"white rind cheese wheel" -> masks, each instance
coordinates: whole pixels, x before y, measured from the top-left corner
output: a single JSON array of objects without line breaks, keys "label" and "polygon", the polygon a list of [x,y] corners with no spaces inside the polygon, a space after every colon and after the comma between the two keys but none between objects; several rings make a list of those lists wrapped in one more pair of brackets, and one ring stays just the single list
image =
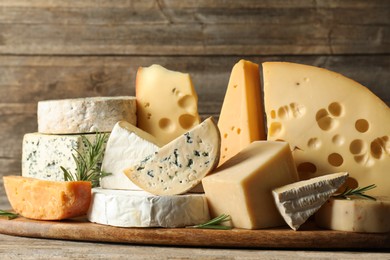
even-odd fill
[{"label": "white rind cheese wheel", "polygon": [[317,225],[322,228],[343,231],[374,233],[381,233],[390,232],[390,223],[389,219],[390,215],[390,197],[376,197],[376,201],[372,200],[356,198],[350,200],[344,199],[338,199],[332,198],[319,209],[315,216],[315,220]]},{"label": "white rind cheese wheel", "polygon": [[305,65],[283,62],[265,62],[263,66],[265,107],[267,116],[268,140],[282,140],[289,142],[299,174],[301,179],[307,179],[334,172],[348,172],[350,176],[346,183],[352,188],[359,186],[361,187],[376,184],[377,188],[369,191],[368,194],[380,196],[390,196],[390,108],[382,101],[365,87],[354,81],[337,73],[324,69]]},{"label": "white rind cheese wheel", "polygon": [[[60,167],[61,166],[72,173],[76,173],[76,164],[72,156],[73,155],[80,159],[78,152],[83,155],[86,151],[87,144],[83,142],[81,135],[52,135],[36,133],[29,133],[24,135],[22,151],[22,176],[35,178],[43,180],[58,181],[64,181],[64,174]],[[85,134],[84,136],[92,143],[94,143],[96,139],[96,134]]]},{"label": "white rind cheese wheel", "polygon": [[122,227],[182,227],[204,223],[210,219],[206,198],[203,194],[189,194],[173,196],[155,196],[143,191],[117,190],[112,190],[97,188],[92,189],[92,199],[91,206],[87,215],[89,221],[101,224]]},{"label": "white rind cheese wheel", "polygon": [[98,132],[110,132],[113,128],[116,122],[123,120],[135,125],[137,124],[136,111],[136,101],[135,97],[125,96],[120,97],[97,97],[70,99],[39,101],[37,113],[38,121],[38,132],[50,134],[72,134]]}]

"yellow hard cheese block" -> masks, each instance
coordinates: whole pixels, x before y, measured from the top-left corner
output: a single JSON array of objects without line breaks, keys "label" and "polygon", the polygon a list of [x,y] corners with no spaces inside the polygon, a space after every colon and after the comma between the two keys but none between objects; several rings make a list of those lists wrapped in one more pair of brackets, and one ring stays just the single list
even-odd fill
[{"label": "yellow hard cheese block", "polygon": [[19,176],[4,176],[3,179],[7,196],[14,211],[24,217],[33,219],[46,220],[58,220],[85,215],[87,213],[91,199],[91,182],[81,181],[68,182],[39,180],[37,179]]},{"label": "yellow hard cheese block", "polygon": [[258,229],[278,226],[286,224],[277,209],[272,194],[272,190],[281,186],[298,181],[298,177],[290,149],[288,144],[284,142],[262,141],[255,141],[225,163],[212,174],[204,178],[202,182],[211,213],[213,218],[222,214],[227,214],[231,216],[231,223],[235,228]]},{"label": "yellow hard cheese block", "polygon": [[168,70],[159,65],[153,65],[149,67],[140,67],[137,72],[136,83],[137,115],[137,125],[138,127],[154,136],[162,143],[166,144],[187,131],[196,125],[200,123],[197,106],[198,98],[189,74]]},{"label": "yellow hard cheese block", "polygon": [[258,140],[264,140],[266,135],[263,117],[263,111],[262,100],[260,90],[260,79],[258,65],[249,61],[241,60],[233,67],[223,103],[218,123],[222,138],[221,141],[221,156],[219,164],[221,165],[226,161],[246,147],[252,142]]},{"label": "yellow hard cheese block", "polygon": [[348,172],[350,176],[346,183],[352,188],[359,186],[361,187],[376,184],[377,188],[369,191],[368,194],[390,196],[390,142],[389,138],[390,128],[390,110],[387,105],[365,87],[356,82],[337,73],[320,68],[298,64],[282,62],[267,62],[263,64],[265,108],[267,116],[268,134],[268,140],[284,140],[290,144],[301,180],[306,179],[334,172]]},{"label": "yellow hard cheese block", "polygon": [[377,197],[376,201],[364,199],[356,198],[350,200],[333,198],[323,205],[316,214],[315,217],[316,224],[320,227],[328,229],[344,231],[358,232],[379,233],[390,232],[390,197]]}]

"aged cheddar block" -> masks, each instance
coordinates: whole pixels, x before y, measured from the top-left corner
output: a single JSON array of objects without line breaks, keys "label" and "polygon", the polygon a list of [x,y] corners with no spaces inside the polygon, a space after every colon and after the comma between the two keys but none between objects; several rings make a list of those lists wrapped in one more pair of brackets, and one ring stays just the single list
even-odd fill
[{"label": "aged cheddar block", "polygon": [[147,157],[140,162],[125,170],[125,174],[129,177],[130,180],[144,190],[156,195],[175,195],[185,193],[201,182],[202,178],[214,169],[218,163],[220,147],[220,134],[217,126],[211,117],[192,129],[161,148],[152,155]]},{"label": "aged cheddar block", "polygon": [[390,232],[390,223],[389,219],[390,213],[390,197],[376,197],[376,201],[358,198],[354,198],[350,200],[331,198],[328,202],[323,205],[315,215],[315,220],[317,225],[322,228],[335,230],[356,232],[377,233],[381,233]]},{"label": "aged cheddar block", "polygon": [[116,122],[123,120],[135,125],[137,124],[136,111],[136,101],[135,97],[125,96],[120,97],[97,97],[70,99],[39,101],[37,113],[38,121],[38,132],[50,134],[74,134],[98,132],[110,132],[113,128]]},{"label": "aged cheddar block", "polygon": [[202,182],[209,205],[211,217],[215,217],[223,214],[227,214],[231,216],[231,224],[235,227],[249,229],[257,229],[274,227],[286,224],[277,209],[272,195],[272,190],[281,186],[298,181],[298,176],[288,143],[283,142],[261,141],[255,141],[248,146],[221,166],[212,174],[204,178]]},{"label": "aged cheddar block", "polygon": [[92,203],[87,215],[89,221],[101,224],[122,227],[183,227],[203,223],[209,220],[209,212],[206,199],[204,194],[190,194],[170,196],[156,196],[143,191],[119,190],[114,190],[93,188]]},{"label": "aged cheddar block", "polygon": [[[76,151],[82,154],[85,153],[87,144],[83,142],[81,135],[52,135],[36,133],[28,133],[23,137],[22,158],[22,176],[54,181],[64,181],[63,172],[60,167],[61,166],[73,173],[76,172],[76,165],[72,156],[72,154],[79,158],[79,154]],[[96,140],[96,134],[85,134],[84,136],[92,143]]]},{"label": "aged cheddar block", "polygon": [[277,207],[286,222],[292,229],[296,230],[326,202],[341,186],[346,180],[348,176],[348,173],[343,172],[339,173],[330,174],[290,184],[277,188],[272,191]]},{"label": "aged cheddar block", "polygon": [[189,74],[168,70],[159,65],[153,65],[145,68],[141,67],[137,71],[136,84],[137,112],[137,126],[155,137],[164,144],[166,144],[189,130],[200,122],[197,106],[198,98],[194,88]]},{"label": "aged cheddar block", "polygon": [[320,68],[305,65],[283,62],[265,62],[263,66],[265,107],[267,118],[269,140],[283,140],[290,143],[301,180],[306,179],[334,172],[348,172],[350,176],[346,183],[352,188],[359,186],[363,187],[375,183],[377,188],[369,191],[368,194],[390,196],[390,142],[389,138],[390,128],[390,108],[382,101],[365,87],[356,82],[337,73]]},{"label": "aged cheddar block", "polygon": [[24,217],[33,219],[44,220],[58,220],[85,215],[87,212],[90,205],[91,197],[91,183],[83,181],[67,182],[63,182],[47,181],[19,176],[4,176],[3,179],[7,196],[14,211]]},{"label": "aged cheddar block", "polygon": [[221,133],[221,155],[219,165],[221,165],[244,148],[254,141],[266,139],[265,128],[263,116],[263,108],[260,87],[260,78],[258,65],[249,61],[241,60],[233,67],[218,122],[218,126]]},{"label": "aged cheddar block", "polygon": [[156,138],[131,124],[124,121],[119,121],[114,127],[107,142],[104,158],[102,164],[102,170],[112,174],[103,178],[102,178],[100,183],[102,188],[109,189],[121,189],[140,190],[140,188],[131,182],[125,175],[123,171],[128,168],[139,162],[146,157],[156,153],[161,145]]}]

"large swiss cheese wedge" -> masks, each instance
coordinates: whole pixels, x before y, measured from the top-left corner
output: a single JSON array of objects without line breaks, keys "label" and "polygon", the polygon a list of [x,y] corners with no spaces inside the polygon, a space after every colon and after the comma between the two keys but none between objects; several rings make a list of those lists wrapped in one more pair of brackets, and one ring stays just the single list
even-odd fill
[{"label": "large swiss cheese wedge", "polygon": [[4,176],[3,179],[7,196],[14,211],[24,217],[33,219],[46,220],[58,220],[85,215],[87,213],[91,200],[91,182],[81,181],[66,182],[54,181],[48,181],[19,176]]},{"label": "large swiss cheese wedge", "polygon": [[189,130],[200,122],[197,106],[198,98],[189,74],[168,70],[159,65],[153,65],[149,67],[140,67],[137,72],[136,81],[137,115],[137,126],[155,137],[164,144],[166,144]]},{"label": "large swiss cheese wedge", "polygon": [[214,173],[204,178],[202,182],[209,205],[211,217],[215,217],[223,214],[227,214],[231,216],[231,224],[236,228],[254,229],[269,228],[286,224],[277,209],[271,191],[276,188],[284,185],[298,181],[298,176],[291,152],[288,144],[284,142],[264,141],[255,141],[248,146],[221,166],[217,168]]},{"label": "large swiss cheese wedge", "polygon": [[346,183],[351,187],[364,186],[376,184],[378,188],[368,191],[372,195],[385,195],[390,196],[390,142],[389,138],[390,128],[390,111],[389,107],[365,87],[354,81],[339,74],[325,69],[304,65],[282,62],[265,62],[263,66],[265,106],[267,116],[268,140],[283,140],[290,143],[301,180],[326,174],[332,172],[348,172],[350,176]]},{"label": "large swiss cheese wedge", "polygon": [[290,184],[277,188],[272,191],[277,207],[286,222],[292,229],[296,230],[326,202],[341,186],[346,180],[348,176],[348,173],[343,172],[339,173],[330,174]]},{"label": "large swiss cheese wedge", "polygon": [[358,198],[348,199],[350,200],[342,199],[332,198],[323,205],[315,215],[316,224],[320,227],[328,229],[355,232],[380,233],[390,232],[390,223],[389,219],[390,215],[390,197],[376,197],[376,201]]},{"label": "large swiss cheese wedge", "polygon": [[209,220],[209,213],[206,198],[203,194],[191,194],[168,196],[159,196],[153,195],[144,191],[118,190],[114,190],[95,188],[92,191],[92,203],[87,215],[89,221],[101,224],[122,227],[183,227],[203,223]]},{"label": "large swiss cheese wedge", "polygon": [[249,61],[241,60],[233,66],[218,122],[218,126],[221,133],[221,154],[219,166],[235,155],[252,142],[258,140],[264,140],[266,137],[263,116],[263,111],[262,100],[260,90],[260,78],[258,65]]},{"label": "large swiss cheese wedge", "polygon": [[202,178],[215,168],[218,163],[220,148],[220,134],[217,126],[212,118],[210,117],[192,129],[161,148],[152,155],[145,158],[140,162],[127,169],[124,171],[131,181],[147,192],[157,195],[175,195],[184,193],[194,187],[201,182]]},{"label": "large swiss cheese wedge", "polygon": [[102,170],[112,174],[101,179],[100,183],[102,188],[111,189],[122,189],[139,190],[140,188],[131,182],[123,173],[124,169],[128,168],[150,155],[155,153],[161,145],[156,138],[131,124],[124,121],[119,121],[114,127],[107,142],[106,148],[102,165]]}]

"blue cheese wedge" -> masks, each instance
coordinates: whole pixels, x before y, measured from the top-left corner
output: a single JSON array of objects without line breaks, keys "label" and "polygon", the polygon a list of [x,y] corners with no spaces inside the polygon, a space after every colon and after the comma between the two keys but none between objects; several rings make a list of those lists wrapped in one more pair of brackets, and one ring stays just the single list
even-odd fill
[{"label": "blue cheese wedge", "polygon": [[337,191],[346,180],[349,174],[345,172],[338,173],[330,174],[314,178],[304,181],[297,182],[274,189],[272,192],[277,207],[280,213],[288,225],[295,231],[326,202],[331,197],[333,193]]},{"label": "blue cheese wedge", "polygon": [[120,97],[95,97],[57,100],[48,100],[38,102],[37,116],[38,122],[38,132],[49,134],[74,134],[100,132],[110,132],[118,121],[124,120],[135,125],[137,123],[136,110],[136,97],[126,96]]},{"label": "blue cheese wedge", "polygon": [[220,134],[217,126],[211,117],[210,117],[183,135],[175,139],[161,148],[152,155],[145,158],[139,163],[129,168],[124,171],[128,178],[139,187],[146,191],[156,195],[172,195],[181,194],[186,192],[201,182],[202,178],[215,168],[218,163],[220,150]]},{"label": "blue cheese wedge", "polygon": [[[82,154],[86,152],[87,144],[83,142],[81,135],[50,135],[38,133],[29,133],[24,135],[22,150],[22,176],[36,178],[44,180],[57,181],[63,181],[64,179],[63,172],[60,167],[60,165],[72,173],[76,173],[76,164],[72,156],[73,155],[79,158],[79,153]],[[96,134],[85,134],[84,136],[92,143],[94,143],[96,138]]]},{"label": "blue cheese wedge", "polygon": [[106,146],[105,154],[102,165],[102,170],[111,173],[109,176],[102,178],[100,183],[102,188],[109,189],[119,189],[140,190],[140,188],[134,184],[127,178],[123,172],[125,169],[130,167],[139,162],[146,157],[151,155],[158,151],[159,147],[162,146],[156,138],[133,125],[124,121],[119,121],[114,127],[111,133]]},{"label": "blue cheese wedge", "polygon": [[210,218],[206,197],[202,194],[190,194],[170,196],[156,196],[144,191],[116,190],[103,189],[95,187],[92,191],[92,197],[91,206],[87,215],[89,221],[101,224],[122,227],[183,227],[207,222]]}]

